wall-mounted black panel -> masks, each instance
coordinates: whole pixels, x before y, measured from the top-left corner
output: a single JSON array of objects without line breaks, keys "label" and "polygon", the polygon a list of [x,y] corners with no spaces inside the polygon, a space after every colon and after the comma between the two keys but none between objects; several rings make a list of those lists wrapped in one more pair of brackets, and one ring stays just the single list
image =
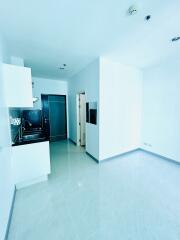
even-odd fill
[{"label": "wall-mounted black panel", "polygon": [[93,124],[97,124],[97,109],[90,109],[90,123]]},{"label": "wall-mounted black panel", "polygon": [[86,106],[86,122],[89,123],[89,103],[87,101]]}]

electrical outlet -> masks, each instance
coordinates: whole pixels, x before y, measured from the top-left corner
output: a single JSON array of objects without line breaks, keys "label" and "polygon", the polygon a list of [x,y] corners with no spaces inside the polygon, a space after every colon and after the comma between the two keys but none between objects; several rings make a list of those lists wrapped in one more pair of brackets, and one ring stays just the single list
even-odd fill
[{"label": "electrical outlet", "polygon": [[144,142],[144,145],[150,147],[152,147],[152,145],[148,143]]}]

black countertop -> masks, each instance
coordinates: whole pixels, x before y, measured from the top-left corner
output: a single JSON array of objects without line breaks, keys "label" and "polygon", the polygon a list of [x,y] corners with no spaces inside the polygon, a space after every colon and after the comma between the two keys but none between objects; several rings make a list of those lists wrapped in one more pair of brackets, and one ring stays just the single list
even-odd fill
[{"label": "black countertop", "polygon": [[18,136],[17,136],[13,144],[12,145],[12,146],[16,146],[30,144],[36,143],[40,142],[49,141],[49,139],[45,134],[43,131],[44,130],[37,130],[31,129],[33,130],[24,131],[21,139],[20,140]]}]

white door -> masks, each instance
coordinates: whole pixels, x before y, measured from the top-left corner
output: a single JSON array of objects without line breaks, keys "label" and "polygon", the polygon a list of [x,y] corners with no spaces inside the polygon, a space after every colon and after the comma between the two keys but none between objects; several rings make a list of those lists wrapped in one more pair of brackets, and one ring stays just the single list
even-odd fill
[{"label": "white door", "polygon": [[79,116],[80,132],[80,144],[81,146],[85,146],[86,142],[86,132],[85,134],[86,126],[86,105],[85,94],[83,93],[81,94],[79,94]]}]

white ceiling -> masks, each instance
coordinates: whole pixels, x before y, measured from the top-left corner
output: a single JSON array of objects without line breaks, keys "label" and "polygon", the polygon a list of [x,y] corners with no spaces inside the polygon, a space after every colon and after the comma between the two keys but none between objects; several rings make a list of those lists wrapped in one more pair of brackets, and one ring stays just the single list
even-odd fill
[{"label": "white ceiling", "polygon": [[[0,32],[5,38],[11,55],[24,58],[26,66],[32,67],[33,76],[56,78],[67,78],[79,71],[90,62],[99,56],[108,56],[123,63],[137,66],[143,68],[155,64],[161,60],[175,53],[180,53],[180,42],[173,43],[169,40],[175,36],[180,35],[180,0],[138,0],[135,2],[128,0],[47,0],[32,0],[28,1],[20,0],[4,0],[0,5]],[[139,11],[137,15],[131,16],[127,16],[127,9],[133,2],[139,5]],[[58,70],[58,66],[64,63],[67,63],[67,69],[62,71]],[[144,21],[145,15],[152,14],[152,19],[148,22]]]}]

